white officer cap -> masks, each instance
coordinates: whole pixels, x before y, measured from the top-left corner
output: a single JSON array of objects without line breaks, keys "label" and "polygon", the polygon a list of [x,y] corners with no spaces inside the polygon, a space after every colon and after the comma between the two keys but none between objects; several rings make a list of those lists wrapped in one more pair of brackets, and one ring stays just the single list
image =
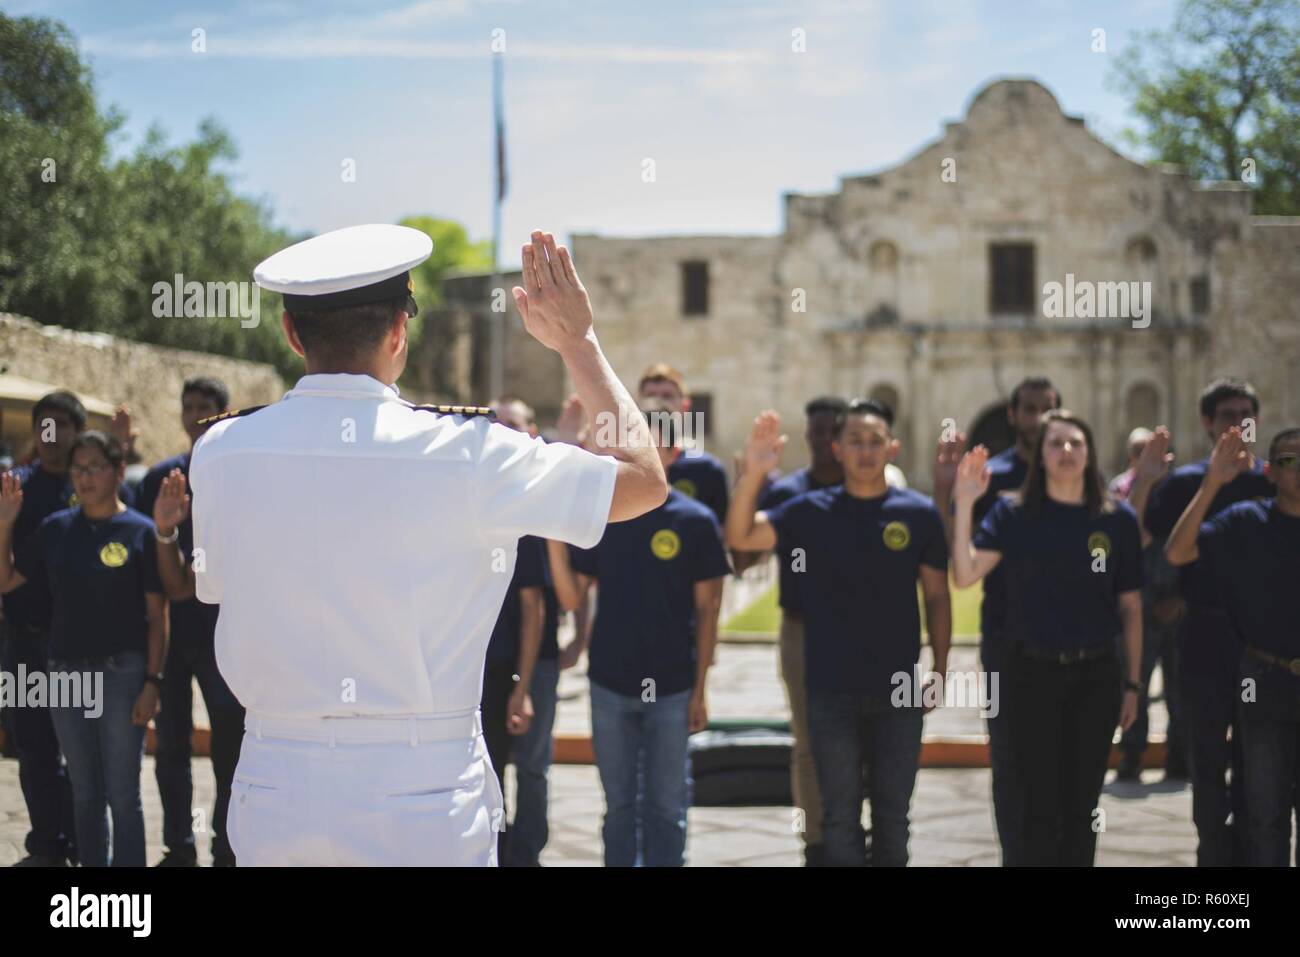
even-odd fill
[{"label": "white officer cap", "polygon": [[433,240],[421,231],[408,227],[384,224],[367,224],[335,230],[290,246],[272,255],[254,269],[254,279],[260,287],[283,294],[285,309],[290,312],[331,310],[408,296],[409,315],[417,314],[409,270],[429,258],[433,249]]}]

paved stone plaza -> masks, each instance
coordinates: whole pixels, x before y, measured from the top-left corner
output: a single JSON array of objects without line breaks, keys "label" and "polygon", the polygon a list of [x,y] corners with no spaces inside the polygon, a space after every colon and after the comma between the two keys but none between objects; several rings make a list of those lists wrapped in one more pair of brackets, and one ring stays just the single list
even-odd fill
[{"label": "paved stone plaza", "polygon": [[[988,769],[922,769],[913,803],[912,862],[918,865],[947,866],[997,865],[998,854],[992,826]],[[1190,818],[1190,791],[1185,784],[1165,785],[1160,771],[1146,771],[1142,784],[1108,785],[1102,800],[1107,829],[1099,841],[1099,865],[1193,865],[1195,840]],[[802,858],[789,807],[752,808],[695,808],[690,812],[689,861],[696,866],[796,866]],[[603,803],[596,770],[590,766],[556,766],[552,778],[551,840],[542,860],[547,866],[597,866],[601,861],[600,824]],[[727,643],[721,646],[711,682],[710,711],[718,719],[785,717],[784,693],[777,674],[775,645]],[[19,860],[27,824],[15,760],[0,760],[0,867]],[[590,730],[586,680],[580,669],[563,674],[557,732],[583,735]],[[980,734],[980,722],[974,709],[953,709],[936,711],[927,718],[927,735],[967,737]],[[161,812],[152,758],[146,758],[143,779],[150,861],[160,858]],[[209,760],[195,758],[196,806],[210,809],[214,790]],[[953,669],[974,666],[974,649],[954,649]],[[1163,733],[1164,712],[1157,704],[1152,713],[1153,733]],[[200,839],[200,860],[211,863],[207,838]],[[205,721],[200,705],[195,720]]]}]

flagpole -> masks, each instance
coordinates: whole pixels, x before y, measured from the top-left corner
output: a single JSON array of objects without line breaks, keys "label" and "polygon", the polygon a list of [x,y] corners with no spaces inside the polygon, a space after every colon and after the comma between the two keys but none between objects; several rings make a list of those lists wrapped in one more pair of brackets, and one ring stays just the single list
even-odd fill
[{"label": "flagpole", "polygon": [[[504,133],[502,75],[503,52],[494,52],[492,56],[493,72],[493,94],[495,139],[494,148],[494,165],[496,176],[493,185],[492,240],[492,281],[489,295],[493,306],[499,301],[497,291],[501,285],[500,262],[501,209],[505,180],[504,157]],[[490,311],[490,342],[489,395],[485,401],[494,401],[504,393],[504,364],[505,312]]]}]

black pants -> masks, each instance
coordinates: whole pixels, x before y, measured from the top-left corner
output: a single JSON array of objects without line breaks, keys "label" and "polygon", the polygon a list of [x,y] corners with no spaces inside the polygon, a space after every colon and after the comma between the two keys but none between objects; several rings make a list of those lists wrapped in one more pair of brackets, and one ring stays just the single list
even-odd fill
[{"label": "black pants", "polygon": [[164,672],[165,688],[155,725],[157,742],[155,772],[164,814],[164,842],[169,851],[195,850],[195,836],[193,828],[191,757],[193,682],[198,681],[210,722],[210,754],[216,786],[216,799],[210,824],[214,863],[234,866],[235,860],[228,840],[226,822],[234,773],[238,763],[243,735],[244,711],[217,669],[212,635],[190,634],[175,637],[169,645]]},{"label": "black pants", "polygon": [[1028,771],[1020,777],[1024,816],[1020,864],[1028,866],[1093,866],[1098,823],[1095,813],[1106,772],[1113,736],[1118,721],[1122,691],[1118,658],[1114,655],[1071,664],[1032,660],[1016,649],[1008,653],[1005,696],[1011,707],[1008,713],[1015,763]]},{"label": "black pants", "polygon": [[1186,718],[1189,765],[1193,795],[1192,810],[1198,838],[1197,865],[1203,868],[1245,864],[1245,771],[1237,719],[1240,692],[1237,677],[1242,651],[1225,616],[1213,609],[1189,605],[1180,637],[1180,680]]},{"label": "black pants", "polygon": [[[509,699],[515,688],[513,667],[500,668],[489,665],[485,670],[481,702],[480,706],[484,737],[490,760],[504,797],[504,774],[506,765],[510,762],[514,739],[505,728]],[[498,836],[498,861],[507,860],[505,847],[507,838],[506,821],[502,819]]]}]

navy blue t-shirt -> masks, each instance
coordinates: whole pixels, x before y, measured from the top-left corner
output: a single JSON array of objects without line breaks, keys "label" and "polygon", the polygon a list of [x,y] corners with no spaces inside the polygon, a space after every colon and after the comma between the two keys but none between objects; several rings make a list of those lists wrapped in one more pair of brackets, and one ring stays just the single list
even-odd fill
[{"label": "navy blue t-shirt", "polygon": [[[1040,515],[1033,518],[1019,501],[1004,497],[993,506],[973,538],[975,549],[1001,552],[999,567],[1005,571],[1006,633],[1009,641],[1049,652],[1073,651],[1113,640],[1123,631],[1118,612],[1118,595],[1142,587],[1142,564],[1140,534],[1135,513],[1127,504],[1120,504],[1112,511],[1090,516],[1086,505],[1064,504],[1045,498]],[[1099,565],[1096,550],[1104,552],[1104,562]]]},{"label": "navy blue t-shirt", "polygon": [[[173,469],[180,469],[187,479],[187,493],[191,496],[190,513],[178,528],[178,545],[187,562],[191,560],[193,545],[193,492],[188,483],[191,453],[187,451],[159,463],[151,468],[142,479],[135,508],[150,519],[163,481]],[[193,598],[183,601],[169,603],[170,640],[196,640],[214,642],[219,609],[219,605],[203,603]]]},{"label": "navy blue t-shirt", "polygon": [[598,580],[599,596],[589,652],[589,676],[592,681],[616,693],[640,697],[646,679],[653,679],[658,697],[694,688],[696,665],[696,623],[694,589],[696,582],[728,576],[730,568],[718,521],[706,506],[672,489],[663,505],[634,519],[608,525],[600,542],[590,550],[571,548],[573,570]]},{"label": "navy blue t-shirt", "polygon": [[486,664],[488,668],[512,669],[517,666],[520,650],[520,632],[522,621],[520,590],[527,587],[545,588],[549,583],[544,540],[533,536],[527,536],[519,539],[514,572],[488,646]]},{"label": "navy blue t-shirt", "polygon": [[152,521],[130,507],[105,520],[91,522],[79,506],[57,512],[43,520],[17,568],[27,578],[45,583],[53,599],[53,613],[49,643],[49,658],[101,658],[125,651],[147,652],[148,626],[145,592],[163,593],[158,572],[154,526]]},{"label": "navy blue t-shirt", "polygon": [[[769,485],[758,502],[759,510],[768,511],[797,496],[816,489],[831,487],[816,482],[809,468],[804,468],[783,477]],[[778,546],[779,576],[779,604],[788,613],[797,613],[801,610],[798,601],[797,587],[791,567],[791,557],[788,551],[781,550]]]},{"label": "navy blue t-shirt", "polygon": [[894,689],[893,676],[901,672],[911,675],[920,653],[920,616],[917,597],[917,582],[921,564],[946,571],[949,556],[942,520],[931,499],[915,491],[890,488],[883,495],[868,499],[851,496],[842,485],[797,496],[767,512],[783,553],[802,548],[805,570],[792,573],[805,621],[806,682],[808,689],[888,694]]},{"label": "navy blue t-shirt", "polygon": [[[23,493],[23,502],[12,532],[12,545],[15,561],[21,561],[41,523],[54,513],[78,504],[71,480],[67,472],[57,475],[45,469],[37,462],[15,467],[12,471],[18,477]],[[34,582],[29,575],[28,583],[4,595],[2,601],[5,620],[21,628],[44,629],[49,628],[53,613],[52,601],[44,582]],[[119,489],[119,496],[126,505],[131,506],[135,497],[124,484]]]},{"label": "navy blue t-shirt", "polygon": [[725,523],[729,499],[729,490],[726,469],[717,458],[703,451],[685,450],[669,468],[666,475],[668,483],[683,494],[704,504],[713,512],[720,525]]},{"label": "navy blue t-shirt", "polygon": [[[1019,489],[1025,482],[1028,472],[1028,463],[1016,454],[1016,446],[1014,445],[989,458],[990,482],[985,494],[974,504],[972,511],[972,534],[976,531],[997,501],[1004,497],[1004,493]],[[982,635],[986,640],[1003,632],[1006,626],[1007,604],[1003,569],[1000,565],[983,580],[983,596],[980,615]]]},{"label": "navy blue t-shirt", "polygon": [[1300,628],[1294,612],[1294,595],[1300,579],[1300,518],[1279,511],[1274,498],[1262,501],[1243,501],[1230,506],[1201,525],[1198,538],[1199,563],[1206,575],[1219,583],[1225,611],[1240,640],[1263,651],[1286,658],[1300,658]]},{"label": "navy blue t-shirt", "polygon": [[[1149,496],[1143,520],[1148,532],[1159,541],[1166,540],[1200,487],[1208,467],[1208,458],[1176,469],[1154,488]],[[1257,461],[1255,468],[1238,476],[1217,493],[1206,515],[1207,520],[1237,502],[1271,497],[1275,491],[1263,472],[1262,467]],[[1180,568],[1179,578],[1183,596],[1188,605],[1197,608],[1220,607],[1218,582],[1200,570],[1198,561]]]}]

